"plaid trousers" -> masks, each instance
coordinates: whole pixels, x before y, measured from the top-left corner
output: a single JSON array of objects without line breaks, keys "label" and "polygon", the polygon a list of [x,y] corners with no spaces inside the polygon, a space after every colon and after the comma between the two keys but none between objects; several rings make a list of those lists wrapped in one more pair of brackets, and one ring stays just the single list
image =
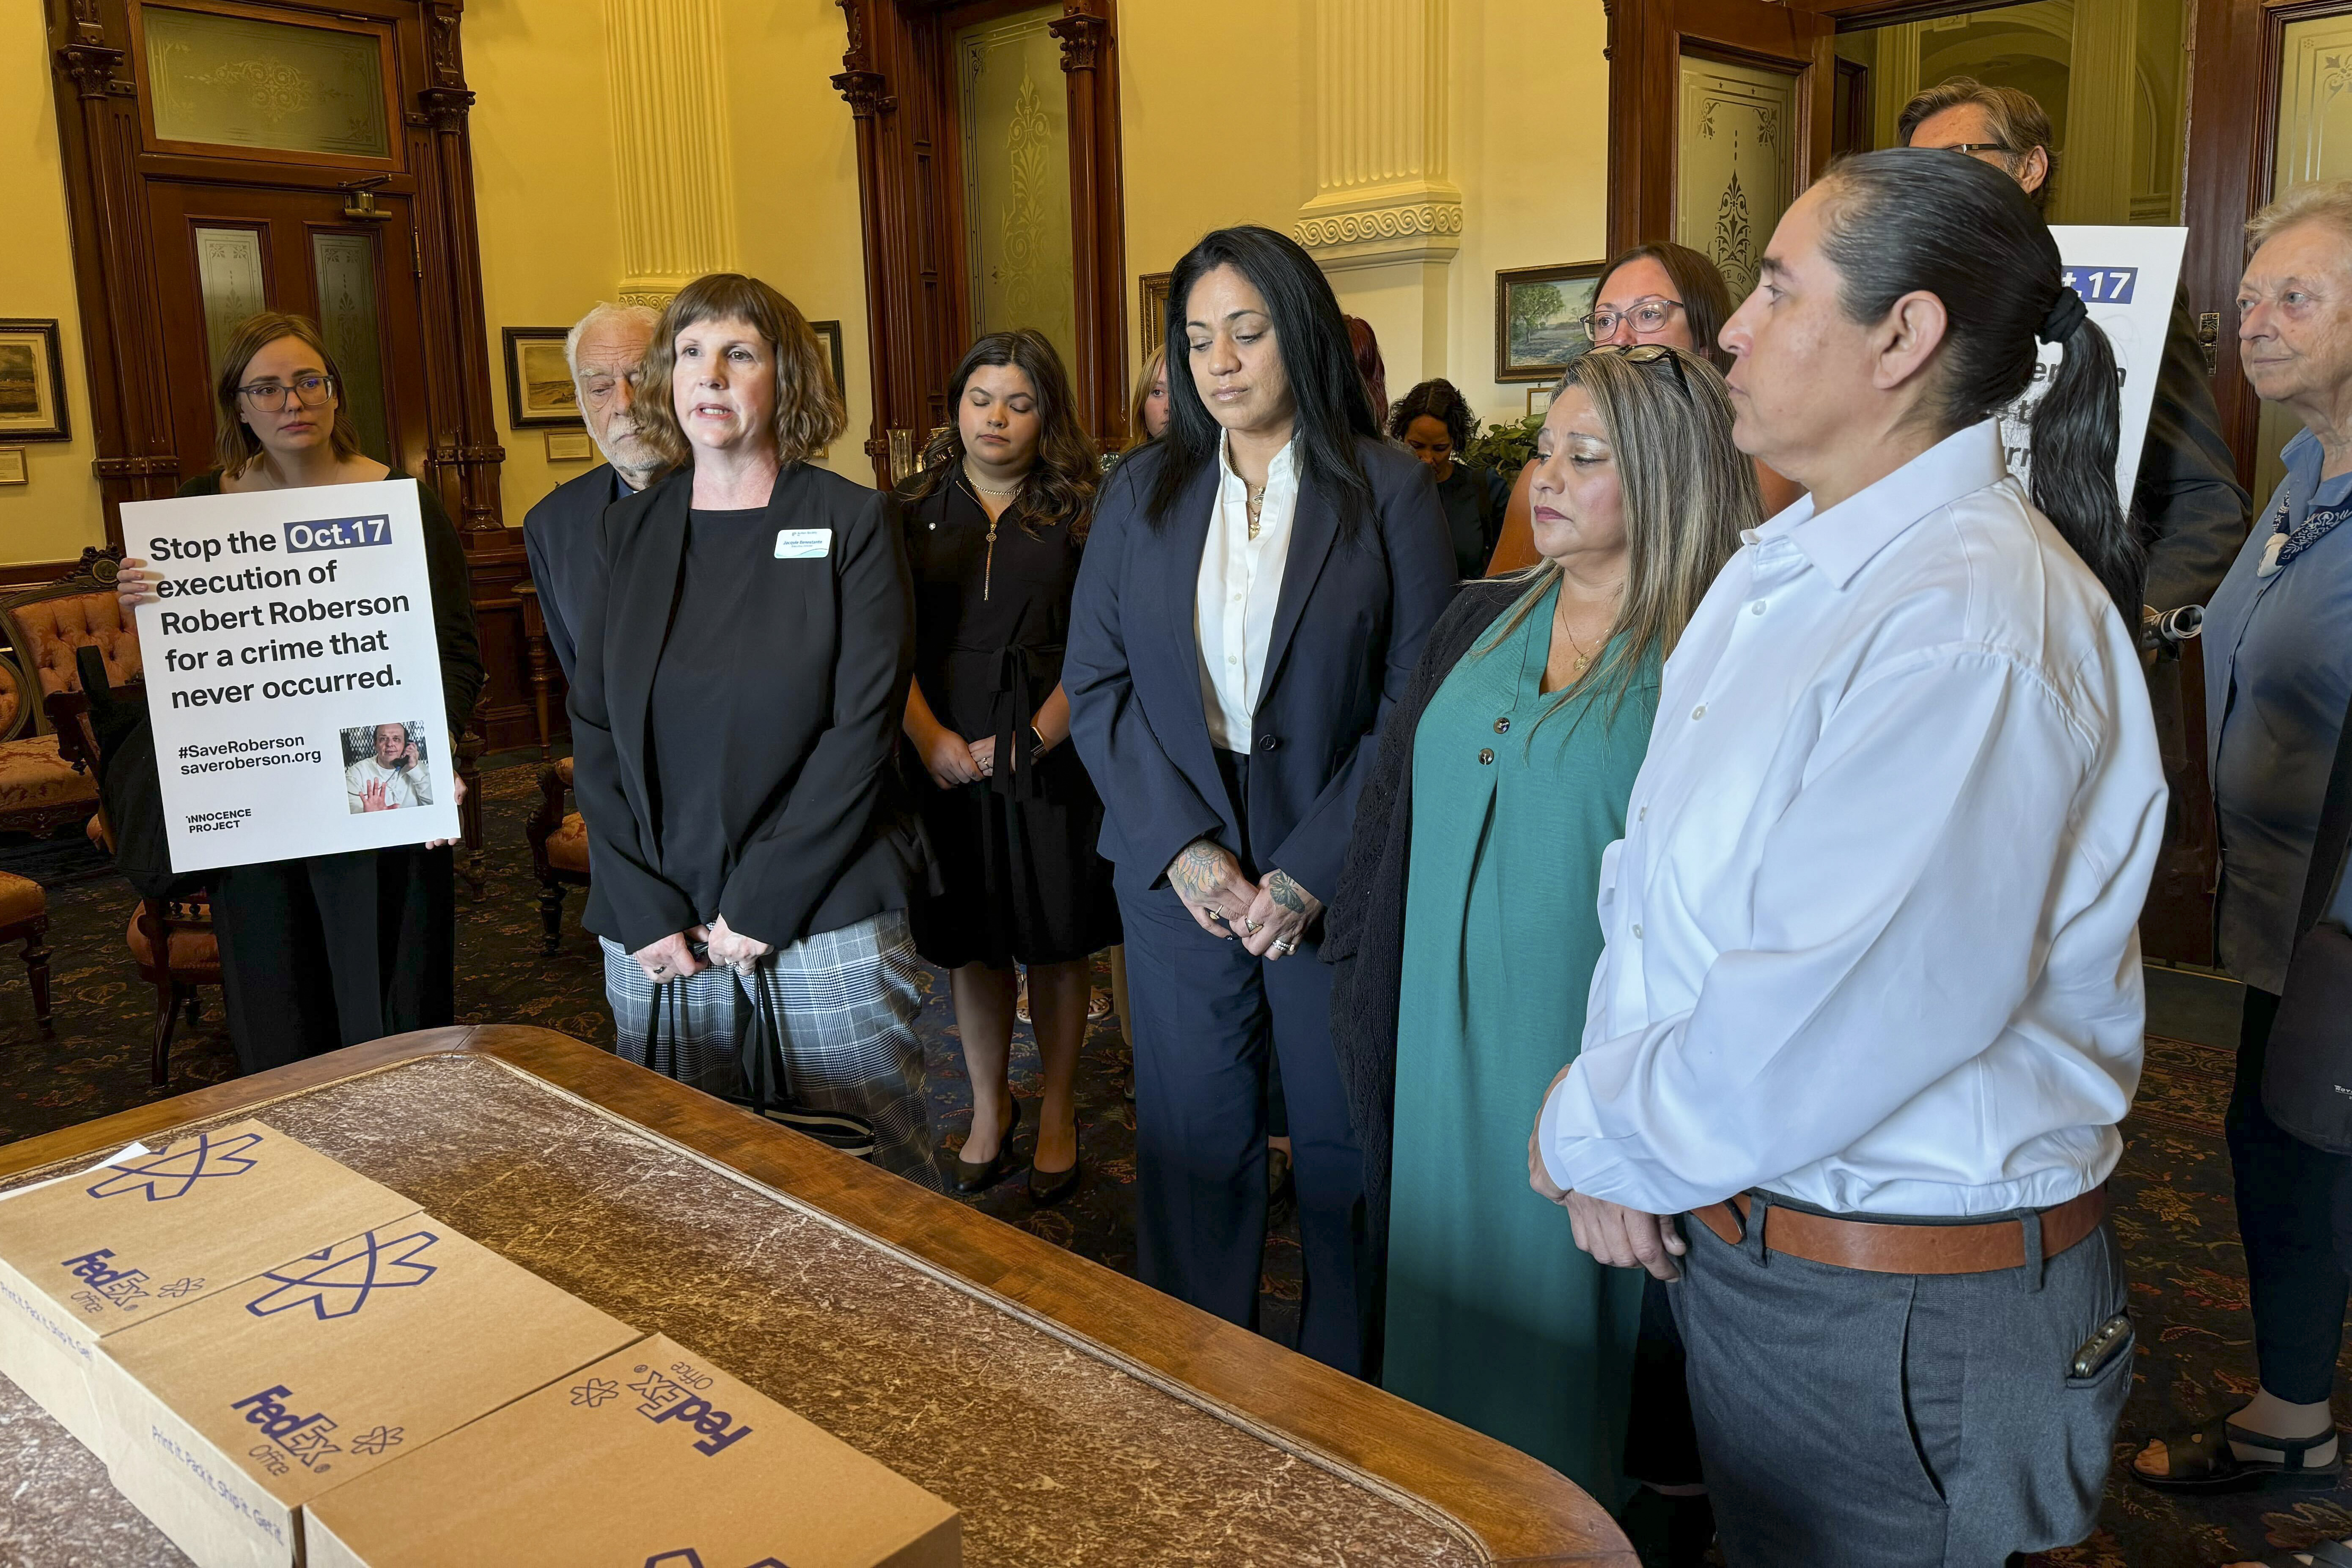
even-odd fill
[{"label": "plaid trousers", "polygon": [[921,1005],[915,980],[919,962],[904,911],[889,911],[837,931],[815,933],[761,959],[748,977],[723,964],[656,986],[625,949],[602,937],[607,994],[615,1018],[617,1055],[716,1096],[729,1096],[740,1089],[740,1053],[757,1010],[755,985],[762,987],[782,1034],[789,1093],[801,1107],[865,1117],[876,1130],[875,1164],[935,1189],[942,1188],[929,1117],[922,1047],[911,1026]]}]

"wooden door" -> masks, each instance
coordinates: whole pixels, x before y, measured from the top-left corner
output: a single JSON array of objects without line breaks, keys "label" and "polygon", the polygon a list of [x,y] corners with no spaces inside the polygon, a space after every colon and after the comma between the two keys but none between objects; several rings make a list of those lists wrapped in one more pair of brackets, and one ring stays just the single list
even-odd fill
[{"label": "wooden door", "polygon": [[208,468],[217,417],[212,395],[221,353],[237,321],[264,308],[299,314],[318,321],[343,379],[339,396],[367,452],[402,473],[421,474],[429,450],[425,372],[419,333],[395,326],[418,320],[418,249],[407,198],[395,196],[357,205],[342,192],[157,181],[147,186],[173,448],[185,477]]},{"label": "wooden door", "polygon": [[1838,80],[1832,47],[1832,19],[1814,11],[1759,0],[1619,0],[1611,12],[1610,246],[1612,251],[1643,242],[1675,240],[1715,257],[1738,297],[1746,292],[1780,213],[1816,177],[1831,155]]},{"label": "wooden door", "polygon": [[[841,0],[848,36],[843,71],[832,79],[856,118],[871,346],[874,425],[866,446],[885,488],[909,473],[928,437],[946,418],[945,383],[985,313],[986,291],[973,289],[977,246],[968,226],[956,42],[964,29],[998,18],[1048,10],[1036,0]],[[1066,125],[1069,274],[1065,289],[1074,310],[1064,337],[1080,422],[1097,439],[1114,448],[1124,440],[1128,366],[1114,0],[1059,0],[1059,15],[1044,17]]]}]

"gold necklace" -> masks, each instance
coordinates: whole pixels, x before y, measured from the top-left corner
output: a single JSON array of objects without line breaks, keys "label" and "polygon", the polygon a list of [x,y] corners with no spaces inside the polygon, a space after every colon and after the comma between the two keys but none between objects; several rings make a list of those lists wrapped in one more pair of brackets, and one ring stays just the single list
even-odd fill
[{"label": "gold necklace", "polygon": [[1253,542],[1260,536],[1262,509],[1266,490],[1266,486],[1248,487],[1246,495],[1247,537]]},{"label": "gold necklace", "polygon": [[986,495],[1003,501],[1018,493],[1019,485],[1010,491],[994,490],[977,485],[967,468],[961,476],[969,490],[973,491],[975,500],[987,518],[987,528],[985,536],[986,551],[983,572],[983,602],[990,601],[992,585],[992,556],[998,531],[998,514],[992,514],[985,503],[979,500],[980,495]]}]

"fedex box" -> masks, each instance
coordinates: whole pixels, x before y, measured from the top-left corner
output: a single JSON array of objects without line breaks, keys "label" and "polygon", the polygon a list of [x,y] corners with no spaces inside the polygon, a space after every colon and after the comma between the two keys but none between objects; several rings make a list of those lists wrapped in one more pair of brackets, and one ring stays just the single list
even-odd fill
[{"label": "fedex box", "polygon": [[300,1510],[314,1499],[639,1338],[637,1332],[414,1209],[404,1217],[336,1242],[173,1312],[109,1337],[98,1352],[116,1374],[95,1380],[109,1467],[117,1488],[203,1568],[285,1568],[300,1561]]},{"label": "fedex box", "polygon": [[0,1198],[0,1369],[92,1451],[108,1458],[100,1441],[90,1379],[106,1374],[97,1349],[118,1332],[194,1304],[329,1240],[389,1224],[416,1205],[258,1121],[247,1121]]},{"label": "fedex box", "polygon": [[959,1568],[961,1521],[955,1509],[667,1339],[656,1335],[322,1497],[305,1520],[310,1568],[445,1568],[455,1563],[497,1563],[501,1568]]}]

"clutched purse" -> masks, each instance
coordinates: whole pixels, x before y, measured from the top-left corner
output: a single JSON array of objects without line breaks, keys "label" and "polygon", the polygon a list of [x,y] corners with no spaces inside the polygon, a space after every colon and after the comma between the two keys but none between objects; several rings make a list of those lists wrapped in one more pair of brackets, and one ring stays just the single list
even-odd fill
[{"label": "clutched purse", "polygon": [[[871,1159],[877,1145],[877,1132],[871,1121],[858,1115],[816,1110],[801,1104],[793,1098],[782,1029],[764,975],[752,984],[756,1005],[750,1024],[738,1046],[742,1092],[724,1097],[779,1124],[805,1134],[855,1158]],[[684,1082],[677,1038],[673,1031],[664,1050],[663,1009],[656,998],[650,1005],[643,1061],[649,1069]],[[696,955],[703,957],[708,950],[696,943]]]},{"label": "clutched purse", "polygon": [[2347,843],[2352,843],[2352,710],[2347,712],[2330,773],[2296,928],[2297,933],[2266,1052],[2262,1087],[2263,1106],[2273,1122],[2295,1138],[2331,1153],[2352,1154],[2352,933],[2322,918],[2335,900],[2345,874]]}]

